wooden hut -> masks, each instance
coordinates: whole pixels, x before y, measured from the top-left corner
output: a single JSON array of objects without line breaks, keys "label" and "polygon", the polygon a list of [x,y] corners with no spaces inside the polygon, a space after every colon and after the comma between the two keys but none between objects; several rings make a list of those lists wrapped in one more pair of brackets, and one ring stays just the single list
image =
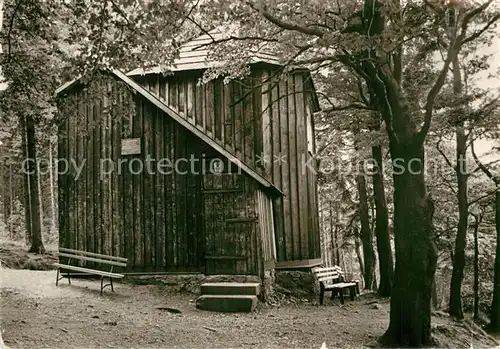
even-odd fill
[{"label": "wooden hut", "polygon": [[311,166],[315,150],[312,114],[319,109],[309,71],[295,70],[284,80],[271,78],[279,67],[275,57],[258,54],[253,61],[249,77],[224,84],[221,78],[202,85],[197,82],[210,64],[205,49],[196,49],[209,38],[201,37],[183,46],[170,75],[165,76],[157,69],[133,71],[126,75],[118,71],[99,72],[89,83],[76,80],[58,88],[59,130],[58,145],[59,165],[59,200],[60,246],[75,249],[126,257],[129,261],[129,271],[142,272],[164,271],[259,275],[275,268],[312,266],[320,263],[320,242],[317,203],[316,174]]}]

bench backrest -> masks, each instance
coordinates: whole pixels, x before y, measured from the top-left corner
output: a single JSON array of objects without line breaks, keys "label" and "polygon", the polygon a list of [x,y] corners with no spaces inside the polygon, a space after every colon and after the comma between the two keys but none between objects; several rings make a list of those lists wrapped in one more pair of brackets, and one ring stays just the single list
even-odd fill
[{"label": "bench backrest", "polygon": [[122,257],[118,257],[101,254],[65,248],[59,248],[59,257],[63,257],[75,259],[109,265],[121,267],[126,267],[128,259]]},{"label": "bench backrest", "polygon": [[317,267],[312,269],[312,272],[315,278],[320,283],[324,283],[340,281],[344,278],[344,273],[339,266],[334,266],[332,267]]}]

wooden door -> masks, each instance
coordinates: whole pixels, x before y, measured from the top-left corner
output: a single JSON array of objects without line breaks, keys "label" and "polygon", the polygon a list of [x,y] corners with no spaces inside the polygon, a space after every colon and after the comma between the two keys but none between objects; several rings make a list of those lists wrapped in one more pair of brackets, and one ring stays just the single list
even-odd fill
[{"label": "wooden door", "polygon": [[228,173],[216,174],[208,173],[203,176],[203,191],[204,223],[206,274],[229,274],[233,275],[252,274],[257,274],[255,257],[256,247],[256,219],[252,195],[245,183],[244,175],[235,173]]}]

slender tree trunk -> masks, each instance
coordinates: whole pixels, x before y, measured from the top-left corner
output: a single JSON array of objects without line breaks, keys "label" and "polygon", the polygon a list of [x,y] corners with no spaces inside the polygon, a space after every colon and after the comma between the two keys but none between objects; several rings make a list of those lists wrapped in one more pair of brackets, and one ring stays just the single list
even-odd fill
[{"label": "slender tree trunk", "polygon": [[382,151],[381,146],[376,146],[372,148],[372,154],[376,168],[373,174],[374,197],[376,214],[375,229],[375,233],[377,244],[377,248],[379,259],[380,282],[378,292],[379,296],[385,297],[389,297],[391,293],[393,277],[393,259],[391,247],[388,220],[388,210],[385,196],[385,192],[383,172]]},{"label": "slender tree trunk", "polygon": [[[343,269],[346,273],[347,275],[347,265],[345,259],[345,253],[342,249],[342,254],[341,261],[343,265]],[[354,272],[354,270],[352,262],[352,258],[349,258],[351,274],[355,273]],[[340,266],[340,262],[338,265]],[[340,253],[340,250],[339,251]]]},{"label": "slender tree trunk", "polygon": [[[462,320],[463,316],[461,290],[462,283],[464,275],[465,259],[466,239],[468,227],[468,190],[467,186],[468,182],[466,153],[467,149],[467,138],[462,121],[458,126],[456,132],[456,166],[455,170],[456,174],[458,187],[457,191],[459,218],[455,243],[453,263],[453,269],[450,290],[449,315]],[[462,83],[458,58],[455,58],[453,62],[453,91],[456,96],[460,96],[462,92]],[[462,117],[462,113],[460,113],[459,117]]]},{"label": "slender tree trunk", "polygon": [[330,255],[331,255],[331,261],[333,265],[335,262],[335,255],[336,251],[335,248],[334,231],[333,212],[333,204],[330,200],[330,208],[329,212],[330,216],[330,231],[331,247],[332,251]]},{"label": "slender tree trunk", "polygon": [[335,243],[335,248],[336,254],[335,252],[336,260],[336,265],[339,266],[340,266],[340,250],[338,240],[338,228],[336,228],[335,231],[335,237],[334,235]]},{"label": "slender tree trunk", "polygon": [[[14,205],[14,199],[13,186],[14,188],[13,177],[12,164],[9,164],[9,208],[8,213],[9,211],[9,218],[12,213],[12,212]],[[10,223],[8,228],[11,238],[13,238],[14,232],[14,228]]]},{"label": "slender tree trunk", "polygon": [[488,330],[494,333],[500,333],[500,180],[496,180],[497,189],[495,199],[496,215],[495,219],[496,225],[496,253],[494,271],[493,294],[493,301],[492,299],[490,318],[491,320],[489,325]]},{"label": "slender tree trunk", "polygon": [[6,227],[10,235],[10,230],[8,226],[8,208],[9,202],[8,204],[7,186],[6,181],[7,183],[6,176],[6,166],[2,166],[1,169],[2,169],[2,173],[1,177],[2,181],[2,210],[3,220]]},{"label": "slender tree trunk", "polygon": [[437,287],[436,282],[436,276],[435,274],[432,284],[432,296],[431,294],[432,307],[437,310],[439,302],[438,301]]},{"label": "slender tree trunk", "polygon": [[29,192],[31,220],[31,247],[29,251],[35,253],[45,253],[45,249],[43,243],[41,231],[40,210],[38,196],[38,174],[36,162],[36,146],[35,123],[32,115],[28,114],[26,117],[26,129],[28,164],[29,188]]},{"label": "slender tree trunk", "polygon": [[[361,251],[361,248],[359,240],[360,240],[356,231],[354,239],[355,245],[355,250],[358,261],[361,274],[363,274],[365,269],[365,268]],[[365,283],[365,287],[366,289],[366,285]]]},{"label": "slender tree trunk", "polygon": [[52,150],[52,142],[49,142],[49,174],[50,188],[51,210],[51,232],[55,231],[57,227],[56,218],[56,211],[55,196],[54,175],[53,173],[54,169]]},{"label": "slender tree trunk", "polygon": [[363,247],[363,256],[364,266],[363,273],[365,289],[373,289],[375,269],[375,256],[373,246],[373,240],[372,231],[370,228],[370,223],[368,201],[365,175],[357,175],[357,183],[359,195],[359,210],[361,226],[361,233],[360,235]]},{"label": "slender tree trunk", "polygon": [[474,263],[473,261],[474,267],[474,285],[473,283],[474,300],[473,309],[474,319],[477,320],[479,319],[479,246],[478,239],[479,221],[477,217],[474,226]]},{"label": "slender tree trunk", "polygon": [[[29,169],[26,164],[23,169],[23,184],[24,196],[23,194],[24,202],[24,211],[26,235],[26,244],[30,246],[32,239],[31,204],[30,206],[31,199],[30,176],[28,175]],[[27,142],[27,133],[26,122],[25,117],[20,117],[20,127],[22,134],[21,141],[22,139],[22,159],[28,159],[29,157]]]},{"label": "slender tree trunk", "polygon": [[40,167],[38,162],[37,164],[37,176],[38,196],[39,212],[40,212],[39,216],[41,227],[41,233],[43,237],[45,233],[44,220],[44,213],[42,195],[42,184],[40,172]]}]

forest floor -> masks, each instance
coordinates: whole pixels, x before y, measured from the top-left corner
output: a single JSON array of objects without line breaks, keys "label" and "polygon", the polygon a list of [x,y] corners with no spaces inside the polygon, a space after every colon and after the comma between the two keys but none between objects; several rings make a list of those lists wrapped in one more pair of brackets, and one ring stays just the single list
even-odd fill
[{"label": "forest floor", "polygon": [[[99,296],[99,280],[74,279],[71,286],[64,279],[57,288],[55,284],[56,271],[17,270],[4,268],[0,272],[0,309],[2,336],[6,345],[12,348],[132,348],[320,348],[324,342],[327,348],[377,346],[376,339],[387,327],[389,315],[389,302],[370,295],[362,296],[356,301],[340,305],[337,300],[327,300],[325,307],[307,303],[284,302],[276,306],[261,303],[253,314],[230,314],[207,312],[195,309],[195,295],[172,293],[167,286],[152,285],[117,284],[114,294],[106,288],[104,296]],[[480,329],[466,322],[458,323],[451,321],[444,313],[433,317],[433,333],[441,346],[457,348],[481,348],[494,347],[498,345]],[[165,307],[177,309],[178,313],[169,312]]]},{"label": "forest floor", "polygon": [[40,255],[27,252],[28,247],[22,243],[18,242],[8,241],[0,239],[0,265],[12,269],[46,270],[52,269],[51,264],[57,262],[58,259],[55,253],[57,250],[57,245],[51,244],[46,244],[45,246],[47,253],[43,255]]},{"label": "forest floor", "polygon": [[[288,297],[280,296],[272,298],[280,300],[273,305],[261,303],[253,314],[228,314],[207,312],[195,309],[196,294],[180,293],[165,285],[136,285],[128,283],[117,284],[115,293],[105,290],[104,297],[99,294],[99,281],[90,279],[75,279],[70,286],[64,278],[59,286],[55,286],[56,271],[48,270],[57,257],[52,253],[41,256],[28,253],[22,244],[0,242],[0,324],[1,334],[7,346],[14,348],[132,348],[320,348],[324,342],[327,348],[377,347],[376,340],[384,331],[388,324],[389,312],[389,300],[379,299],[370,294],[359,297],[357,301],[340,305],[338,300],[327,300],[325,306],[316,306],[316,300],[304,302]],[[433,319],[433,334],[441,347],[462,348],[489,348],[499,346],[496,342],[470,321],[454,322],[442,312],[435,312]],[[57,250],[56,246],[46,246],[48,251]],[[164,308],[176,309],[179,313],[172,313]]]}]

